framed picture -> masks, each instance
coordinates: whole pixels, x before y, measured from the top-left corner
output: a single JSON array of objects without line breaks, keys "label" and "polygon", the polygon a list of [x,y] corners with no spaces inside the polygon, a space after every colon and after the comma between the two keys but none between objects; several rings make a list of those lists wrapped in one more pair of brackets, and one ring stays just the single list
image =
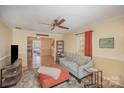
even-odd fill
[{"label": "framed picture", "polygon": [[99,48],[114,48],[114,37],[110,38],[103,38],[99,39]]}]

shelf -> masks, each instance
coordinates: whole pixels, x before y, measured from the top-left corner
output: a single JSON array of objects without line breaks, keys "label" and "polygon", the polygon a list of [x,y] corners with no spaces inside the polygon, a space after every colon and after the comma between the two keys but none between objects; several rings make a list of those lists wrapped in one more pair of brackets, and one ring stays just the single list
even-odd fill
[{"label": "shelf", "polygon": [[15,81],[16,77],[12,77],[7,79],[2,80],[2,87],[9,87],[7,86],[12,85],[16,84],[16,79]]},{"label": "shelf", "polygon": [[18,81],[21,79],[22,74],[17,75],[19,76],[8,78],[9,79],[4,79],[2,82],[2,87],[9,87],[11,85],[15,85],[17,82]]},{"label": "shelf", "polygon": [[64,52],[64,41],[63,40],[59,40],[57,41],[56,42],[56,61],[58,62],[59,61],[58,58],[62,52],[63,54]]},{"label": "shelf", "polygon": [[18,81],[18,79],[19,81],[22,75],[22,66],[21,61],[19,58],[16,63],[15,61],[15,63],[11,65],[11,69],[9,66],[9,68],[7,67],[2,69],[1,72],[1,87],[9,87],[16,84]]},{"label": "shelf", "polygon": [[15,68],[12,70],[6,71],[2,76],[2,78],[6,79],[7,78],[15,77],[17,75],[21,72],[21,67],[20,65],[18,69],[17,67],[17,71],[15,70],[16,68]]}]

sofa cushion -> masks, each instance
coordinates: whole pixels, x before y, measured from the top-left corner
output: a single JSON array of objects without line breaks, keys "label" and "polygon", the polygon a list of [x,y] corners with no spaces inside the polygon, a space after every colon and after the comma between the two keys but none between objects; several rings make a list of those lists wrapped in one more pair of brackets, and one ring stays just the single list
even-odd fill
[{"label": "sofa cushion", "polygon": [[74,63],[71,61],[66,61],[68,60],[61,62],[62,63],[66,66],[68,66],[68,64]]},{"label": "sofa cushion", "polygon": [[66,56],[66,60],[71,61],[72,63],[72,59],[73,57],[71,53],[70,55],[68,55]]},{"label": "sofa cushion", "polygon": [[78,67],[76,63],[72,62],[73,63],[68,64],[68,68],[76,72],[78,71]]},{"label": "sofa cushion", "polygon": [[79,54],[73,54],[72,56],[72,60],[73,62],[77,62],[79,58]]},{"label": "sofa cushion", "polygon": [[80,56],[78,61],[77,62],[78,65],[84,65],[88,63],[88,57],[86,56]]}]

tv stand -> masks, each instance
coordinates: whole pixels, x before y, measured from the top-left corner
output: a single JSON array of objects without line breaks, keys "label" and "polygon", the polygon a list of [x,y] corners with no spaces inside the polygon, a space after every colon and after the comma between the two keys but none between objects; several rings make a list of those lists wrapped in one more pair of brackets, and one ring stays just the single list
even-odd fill
[{"label": "tv stand", "polygon": [[15,61],[16,62],[11,65],[7,66],[6,67],[1,69],[1,87],[9,87],[17,84],[17,83],[20,79],[22,75],[22,60],[20,59],[18,59]]}]

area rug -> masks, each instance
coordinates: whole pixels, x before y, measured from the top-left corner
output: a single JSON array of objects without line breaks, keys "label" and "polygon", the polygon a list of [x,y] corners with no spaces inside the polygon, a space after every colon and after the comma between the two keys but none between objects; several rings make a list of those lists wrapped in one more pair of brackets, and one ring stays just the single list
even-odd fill
[{"label": "area rug", "polygon": [[[23,70],[23,74],[21,79],[16,86],[12,86],[11,88],[41,88],[38,78],[38,74],[37,69],[33,69],[35,70]],[[81,83],[79,84],[77,80],[72,76],[71,75],[71,80],[70,78],[69,82],[65,82],[58,85],[53,88],[83,88],[84,86],[84,84],[89,84],[90,82],[91,81],[87,78],[83,79]],[[110,82],[111,81],[103,80],[103,87],[106,88],[122,88],[122,86],[120,86]]]},{"label": "area rug", "polygon": [[[25,71],[24,71],[21,79],[17,85],[14,87],[19,88],[41,88],[40,85],[38,78],[38,75],[37,70],[27,70]],[[82,82],[82,83],[79,84],[75,78],[74,77],[70,77],[72,78],[68,81],[70,82],[65,82],[58,85],[53,88],[83,88],[84,86],[84,82],[87,83],[85,82],[90,82],[86,79],[85,78]]]}]

